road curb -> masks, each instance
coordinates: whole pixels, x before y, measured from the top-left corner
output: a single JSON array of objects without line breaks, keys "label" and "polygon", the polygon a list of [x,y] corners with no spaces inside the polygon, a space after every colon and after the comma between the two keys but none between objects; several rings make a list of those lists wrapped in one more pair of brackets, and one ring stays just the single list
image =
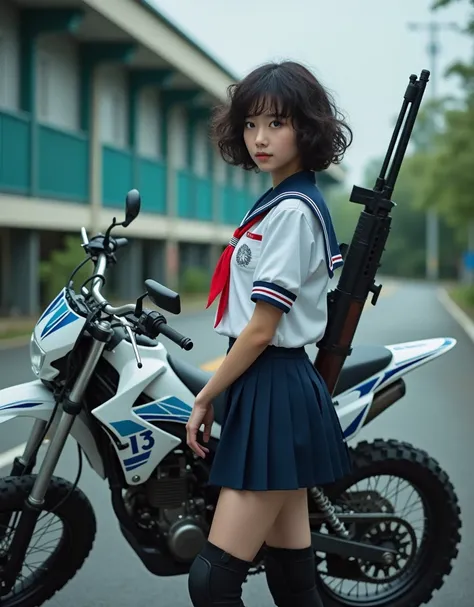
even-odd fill
[{"label": "road curb", "polygon": [[452,317],[462,328],[474,344],[474,323],[471,319],[449,295],[445,288],[438,288],[438,299],[442,304],[446,310]]}]

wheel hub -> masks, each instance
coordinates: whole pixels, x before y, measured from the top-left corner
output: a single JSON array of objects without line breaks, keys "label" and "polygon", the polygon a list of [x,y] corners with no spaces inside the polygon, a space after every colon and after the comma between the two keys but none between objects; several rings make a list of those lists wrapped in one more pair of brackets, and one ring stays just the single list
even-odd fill
[{"label": "wheel hub", "polygon": [[416,536],[411,526],[401,519],[394,521],[384,521],[376,523],[367,528],[359,541],[364,541],[373,545],[397,551],[390,560],[388,558],[386,563],[372,563],[359,560],[358,564],[362,575],[367,582],[380,583],[387,583],[399,578],[410,565],[417,552],[417,543]]}]

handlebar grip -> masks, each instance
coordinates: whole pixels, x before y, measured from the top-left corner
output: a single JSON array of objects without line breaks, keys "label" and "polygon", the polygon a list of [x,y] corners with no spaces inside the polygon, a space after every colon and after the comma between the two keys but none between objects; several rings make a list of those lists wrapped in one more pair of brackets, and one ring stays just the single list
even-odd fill
[{"label": "handlebar grip", "polygon": [[183,349],[187,351],[191,350],[194,344],[191,339],[184,336],[172,328],[167,325],[168,324],[163,323],[160,327],[160,333],[164,335]]}]

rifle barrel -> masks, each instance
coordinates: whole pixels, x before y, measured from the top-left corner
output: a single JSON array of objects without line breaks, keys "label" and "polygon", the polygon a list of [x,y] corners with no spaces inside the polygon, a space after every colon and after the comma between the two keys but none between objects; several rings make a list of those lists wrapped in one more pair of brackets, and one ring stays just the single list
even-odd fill
[{"label": "rifle barrel", "polygon": [[[346,358],[350,355],[352,343],[365,303],[370,292],[374,293],[373,305],[375,305],[382,286],[374,283],[389,233],[392,219],[390,213],[394,205],[391,197],[406,151],[426,85],[429,79],[429,71],[422,70],[419,81],[415,75],[410,76],[403,102],[380,174],[372,190],[355,186],[352,191],[350,201],[364,205],[350,245],[345,256],[344,263],[337,287],[328,294],[328,319],[324,335],[318,343],[318,353],[314,363],[326,383],[331,394],[333,393]],[[394,153],[387,179],[384,178]]]}]

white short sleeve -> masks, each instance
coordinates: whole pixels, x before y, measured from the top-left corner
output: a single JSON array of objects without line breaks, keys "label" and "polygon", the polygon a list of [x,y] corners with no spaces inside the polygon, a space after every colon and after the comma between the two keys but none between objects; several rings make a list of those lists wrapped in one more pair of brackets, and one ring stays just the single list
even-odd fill
[{"label": "white short sleeve", "polygon": [[288,313],[291,309],[299,294],[301,287],[307,279],[313,250],[315,236],[306,216],[299,208],[289,208],[277,209],[270,219],[263,238],[260,256],[254,272],[251,300],[255,302],[259,300],[265,301]]}]

